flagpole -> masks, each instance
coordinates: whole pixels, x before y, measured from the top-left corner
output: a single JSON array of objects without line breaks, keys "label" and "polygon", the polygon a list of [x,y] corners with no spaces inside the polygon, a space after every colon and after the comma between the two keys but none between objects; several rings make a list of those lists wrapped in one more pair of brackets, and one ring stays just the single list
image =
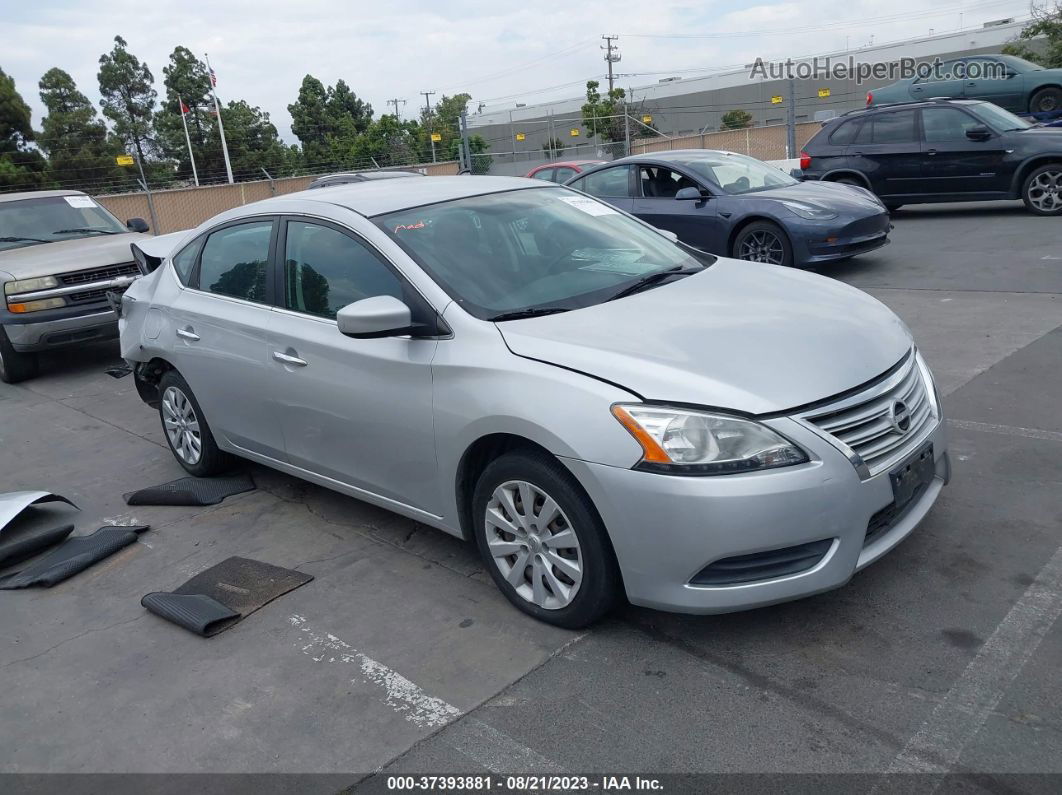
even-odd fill
[{"label": "flagpole", "polygon": [[195,185],[199,188],[199,182],[197,172],[186,119],[185,106],[182,99],[178,94],[179,105],[179,109],[189,154]]},{"label": "flagpole", "polygon": [[210,73],[211,91],[214,102],[226,169],[229,184],[233,184],[234,182],[227,146],[219,103],[215,88],[215,84],[216,78],[211,67],[208,54],[205,54],[206,62]]}]

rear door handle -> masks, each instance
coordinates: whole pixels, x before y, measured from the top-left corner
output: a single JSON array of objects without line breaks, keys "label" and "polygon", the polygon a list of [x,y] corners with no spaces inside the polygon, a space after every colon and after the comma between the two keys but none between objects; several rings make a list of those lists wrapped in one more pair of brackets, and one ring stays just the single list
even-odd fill
[{"label": "rear door handle", "polygon": [[937,154],[937,150],[933,149],[926,151],[926,155],[932,156]]},{"label": "rear door handle", "polygon": [[274,359],[285,364],[301,367],[306,366],[307,362],[300,358],[282,352],[274,351],[272,355]]},{"label": "rear door handle", "polygon": [[190,328],[179,328],[175,331],[178,336],[191,341],[200,341],[200,336],[194,333],[194,331]]}]

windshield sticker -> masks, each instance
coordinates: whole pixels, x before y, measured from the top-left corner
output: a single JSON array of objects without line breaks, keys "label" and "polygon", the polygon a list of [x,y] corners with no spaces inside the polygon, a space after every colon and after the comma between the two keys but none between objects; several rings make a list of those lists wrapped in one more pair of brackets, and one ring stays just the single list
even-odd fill
[{"label": "windshield sticker", "polygon": [[579,249],[572,252],[572,259],[576,261],[586,261],[587,264],[579,266],[579,270],[616,273],[626,275],[641,275],[645,270],[645,265],[639,262],[642,258],[643,252],[637,250],[621,249]]},{"label": "windshield sticker", "polygon": [[95,204],[91,198],[86,196],[78,196],[67,196],[63,197],[70,206],[76,208],[91,208],[95,207]]},{"label": "windshield sticker", "polygon": [[425,221],[419,221],[414,224],[400,224],[395,227],[394,232],[397,233],[400,231],[405,230],[421,229],[426,227]]},{"label": "windshield sticker", "polygon": [[564,196],[558,198],[562,201],[584,212],[593,216],[600,216],[618,214],[616,210],[607,205],[589,198],[580,196]]}]

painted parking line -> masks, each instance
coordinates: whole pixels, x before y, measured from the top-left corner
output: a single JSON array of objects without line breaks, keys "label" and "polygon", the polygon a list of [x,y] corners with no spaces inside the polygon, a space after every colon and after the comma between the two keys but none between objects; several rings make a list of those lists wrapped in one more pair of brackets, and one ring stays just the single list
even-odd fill
[{"label": "painted parking line", "polygon": [[467,717],[446,731],[446,742],[451,748],[495,774],[522,774],[565,775],[567,771],[551,760],[517,741],[509,735],[475,718]]},{"label": "painted parking line", "polygon": [[1062,612],[1062,547],[1059,547],[1029,587],[1011,609],[915,735],[908,741],[889,767],[887,773],[947,773],[960,758],[965,747],[975,736]]},{"label": "painted parking line", "polygon": [[950,419],[946,420],[950,426],[961,429],[982,432],[1062,442],[1062,433],[1054,431],[1005,425],[992,424],[965,420]]}]

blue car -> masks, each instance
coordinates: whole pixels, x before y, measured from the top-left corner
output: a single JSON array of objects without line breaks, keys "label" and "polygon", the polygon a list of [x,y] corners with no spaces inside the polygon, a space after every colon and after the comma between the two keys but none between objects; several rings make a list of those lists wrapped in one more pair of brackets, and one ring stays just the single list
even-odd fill
[{"label": "blue car", "polygon": [[801,182],[758,159],[730,152],[698,149],[661,152],[618,159],[577,175],[565,184],[596,197],[659,228],[673,232],[683,243],[723,256],[787,266],[806,266],[844,259],[887,245],[891,226],[888,211],[873,193],[860,187],[837,183]]}]

